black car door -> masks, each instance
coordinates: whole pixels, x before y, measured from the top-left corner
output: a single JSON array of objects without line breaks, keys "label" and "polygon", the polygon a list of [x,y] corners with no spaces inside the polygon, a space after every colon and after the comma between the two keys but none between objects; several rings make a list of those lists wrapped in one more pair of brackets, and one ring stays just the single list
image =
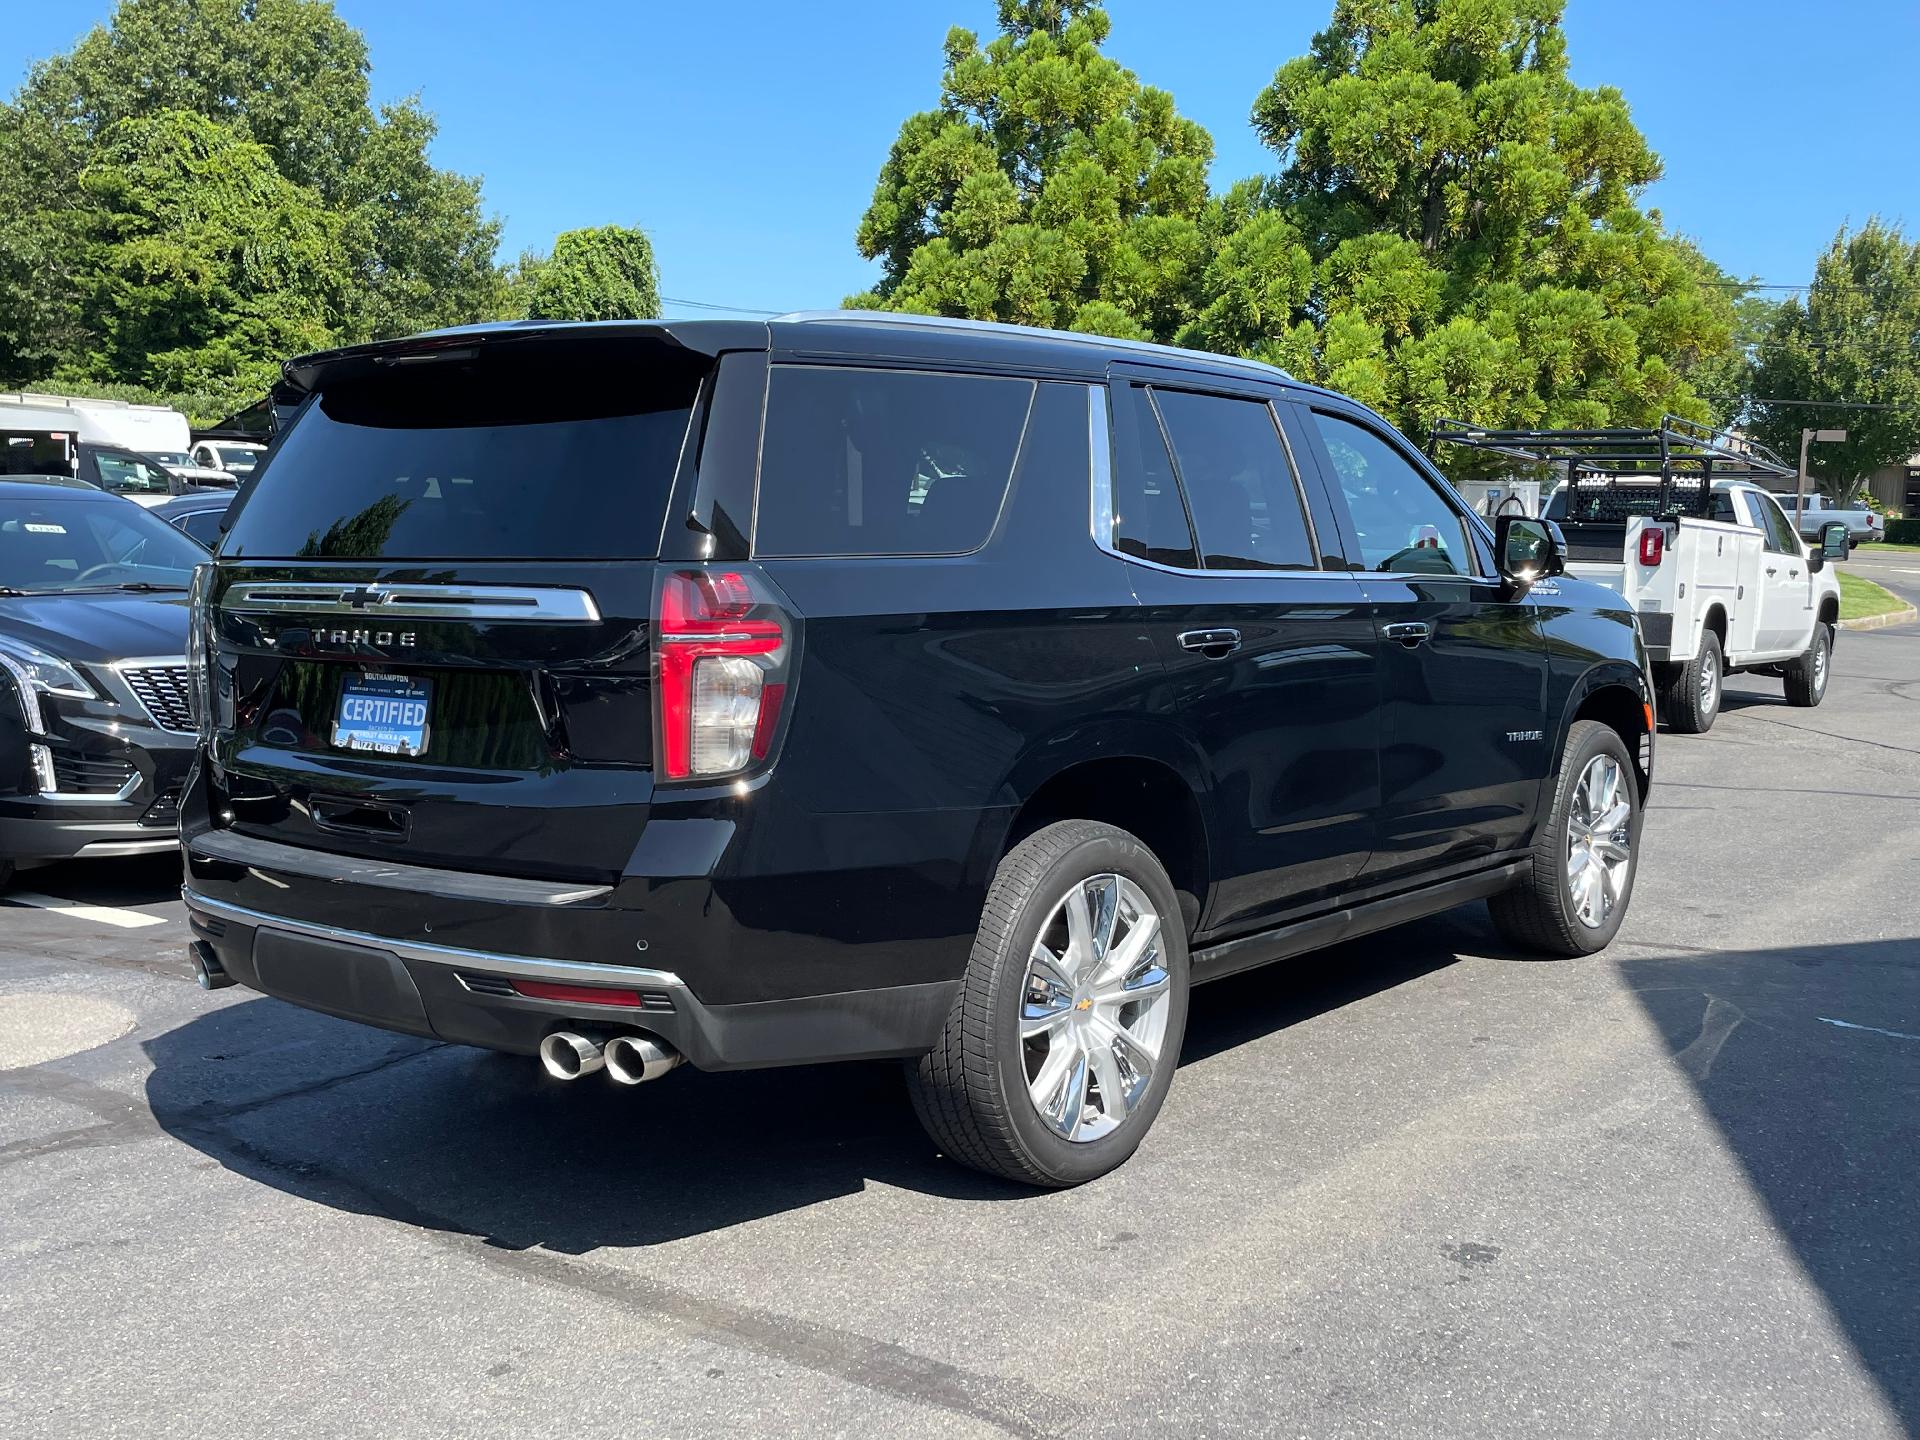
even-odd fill
[{"label": "black car door", "polygon": [[1374,811],[1380,799],[1374,635],[1365,595],[1339,555],[1324,569],[1315,535],[1335,535],[1331,506],[1315,480],[1295,466],[1276,414],[1277,393],[1133,367],[1116,367],[1109,393],[1114,412],[1111,487],[1095,525],[1100,543],[1123,557],[1166,675],[1154,711],[1181,730],[1210,783],[1208,829],[1215,888],[1201,927],[1219,936],[1257,928],[1348,888],[1365,864],[1374,841]]},{"label": "black car door", "polygon": [[81,446],[79,454],[79,477],[109,492],[124,495],[166,495],[179,493],[184,487],[171,473],[156,463],[130,451],[91,444]]},{"label": "black car door", "polygon": [[1373,884],[1426,876],[1526,844],[1551,762],[1545,704],[1548,663],[1544,633],[1533,606],[1510,593],[1496,574],[1490,545],[1448,484],[1385,424],[1366,412],[1316,400],[1307,411],[1311,450],[1342,513],[1345,535],[1376,624],[1383,696],[1380,839],[1364,875]]}]

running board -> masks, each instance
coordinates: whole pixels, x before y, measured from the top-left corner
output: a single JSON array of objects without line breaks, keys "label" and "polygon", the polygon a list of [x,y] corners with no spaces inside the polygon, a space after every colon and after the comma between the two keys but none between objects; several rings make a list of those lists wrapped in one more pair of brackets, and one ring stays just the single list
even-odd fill
[{"label": "running board", "polygon": [[1469,875],[1195,951],[1190,958],[1190,979],[1197,985],[1428,916],[1502,892],[1519,880],[1531,866],[1531,860],[1519,860]]}]

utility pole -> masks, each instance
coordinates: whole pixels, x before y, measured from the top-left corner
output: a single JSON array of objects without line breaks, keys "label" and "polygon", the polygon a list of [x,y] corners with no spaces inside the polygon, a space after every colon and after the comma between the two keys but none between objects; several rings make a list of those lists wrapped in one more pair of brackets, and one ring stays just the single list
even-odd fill
[{"label": "utility pole", "polygon": [[1808,451],[1811,442],[1832,443],[1843,442],[1849,437],[1846,429],[1803,429],[1799,461],[1794,521],[1796,534],[1800,533],[1803,519],[1804,501],[1808,487]]}]

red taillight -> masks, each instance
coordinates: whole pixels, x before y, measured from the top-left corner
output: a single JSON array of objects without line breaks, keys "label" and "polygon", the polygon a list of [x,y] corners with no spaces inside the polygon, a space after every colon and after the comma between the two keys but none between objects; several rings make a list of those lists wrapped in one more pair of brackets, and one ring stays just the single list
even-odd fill
[{"label": "red taillight", "polygon": [[791,650],[790,626],[782,613],[750,576],[740,571],[686,570],[666,573],[662,583],[655,640],[659,702],[659,762],[662,779],[730,775],[769,755],[780,717]]},{"label": "red taillight", "polygon": [[525,997],[574,1004],[588,1004],[639,1007],[644,1003],[639,992],[631,989],[589,986],[515,979],[510,983],[515,992]]},{"label": "red taillight", "polygon": [[1662,526],[1649,526],[1641,531],[1639,541],[1639,563],[1644,566],[1658,566],[1663,560],[1665,544],[1665,532]]}]

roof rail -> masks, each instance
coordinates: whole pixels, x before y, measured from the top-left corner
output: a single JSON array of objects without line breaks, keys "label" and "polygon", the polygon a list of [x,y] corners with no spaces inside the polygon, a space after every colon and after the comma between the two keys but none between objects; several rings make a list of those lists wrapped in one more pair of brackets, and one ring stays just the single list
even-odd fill
[{"label": "roof rail", "polygon": [[934,330],[956,330],[1013,337],[1038,339],[1104,349],[1116,349],[1152,357],[1173,358],[1190,363],[1198,359],[1209,364],[1256,373],[1263,378],[1293,379],[1286,371],[1262,361],[1163,344],[1000,322],[900,312],[861,310],[804,310],[775,316],[767,323],[844,323],[881,325]]}]

